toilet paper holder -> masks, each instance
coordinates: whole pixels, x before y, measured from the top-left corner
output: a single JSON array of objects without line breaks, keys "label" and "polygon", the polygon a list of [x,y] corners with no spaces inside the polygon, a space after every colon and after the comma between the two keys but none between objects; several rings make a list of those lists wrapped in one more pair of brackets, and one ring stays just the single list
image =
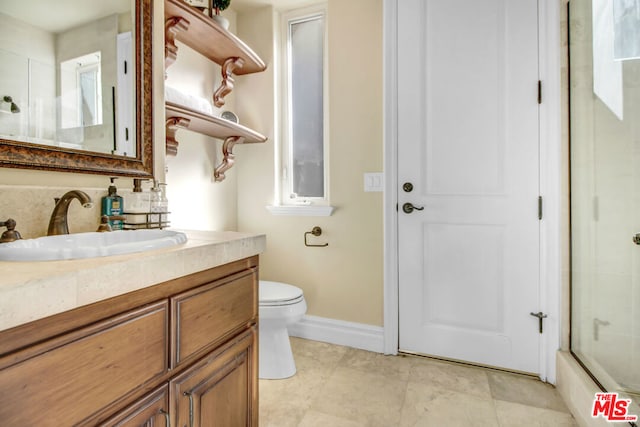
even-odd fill
[{"label": "toilet paper holder", "polygon": [[309,244],[307,240],[307,236],[310,234],[316,237],[320,236],[322,233],[322,229],[318,226],[314,226],[312,230],[304,233],[304,242],[305,246],[310,247],[324,247],[328,246],[328,243],[320,244]]}]

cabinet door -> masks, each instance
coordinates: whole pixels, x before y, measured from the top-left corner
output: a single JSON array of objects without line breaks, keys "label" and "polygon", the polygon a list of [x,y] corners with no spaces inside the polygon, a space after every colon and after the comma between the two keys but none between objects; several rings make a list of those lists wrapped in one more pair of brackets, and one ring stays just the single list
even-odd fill
[{"label": "cabinet door", "polygon": [[258,311],[257,272],[254,268],[193,289],[171,298],[172,350],[172,368],[195,361],[255,321]]},{"label": "cabinet door", "polygon": [[105,422],[101,424],[101,427],[170,427],[168,404],[168,388],[166,384],[160,388],[139,400],[114,416]]},{"label": "cabinet door", "polygon": [[[117,316],[41,344],[37,355],[0,370],[0,423],[4,426],[22,426],[55,427],[75,425],[95,425],[94,419],[101,417],[101,412],[128,394],[140,389],[167,373],[168,345],[167,329],[168,317],[168,302],[161,302]],[[0,361],[0,366],[12,358],[11,354]]]},{"label": "cabinet door", "polygon": [[200,427],[242,427],[258,425],[257,391],[257,333],[254,326],[207,356],[172,381],[170,385],[171,409],[173,424],[177,426]]}]

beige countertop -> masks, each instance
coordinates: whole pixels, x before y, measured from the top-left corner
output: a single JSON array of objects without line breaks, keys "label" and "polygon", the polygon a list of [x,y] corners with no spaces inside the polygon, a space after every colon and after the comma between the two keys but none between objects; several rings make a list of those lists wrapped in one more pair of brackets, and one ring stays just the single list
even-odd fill
[{"label": "beige countertop", "polygon": [[0,331],[32,321],[187,275],[262,253],[266,247],[265,235],[233,232],[197,231],[181,230],[187,234],[189,240],[181,245],[145,252],[105,257],[58,261],[12,262],[0,261]]}]

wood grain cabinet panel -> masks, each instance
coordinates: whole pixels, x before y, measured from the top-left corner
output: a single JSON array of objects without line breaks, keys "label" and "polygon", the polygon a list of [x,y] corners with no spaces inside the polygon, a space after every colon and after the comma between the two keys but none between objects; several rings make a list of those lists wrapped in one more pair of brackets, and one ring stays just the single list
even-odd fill
[{"label": "wood grain cabinet panel", "polygon": [[[41,427],[135,427],[258,426],[258,363],[257,352],[258,258],[253,257],[175,279],[138,291],[36,321],[24,328],[16,329],[29,337],[0,354],[0,426]],[[0,343],[20,335],[16,330],[0,331]]]},{"label": "wood grain cabinet panel", "polygon": [[167,372],[168,348],[168,303],[164,301],[117,316],[49,341],[43,347],[43,352],[4,369],[0,371],[0,419],[3,426],[23,426],[54,427],[78,425],[113,403],[142,387],[154,379],[162,376]]},{"label": "wood grain cabinet panel", "polygon": [[198,362],[186,371],[170,382],[171,411],[173,418],[171,425],[197,427],[250,427],[258,425],[258,414],[257,379],[255,375],[257,368],[257,334],[254,326]]},{"label": "wood grain cabinet panel", "polygon": [[172,318],[172,368],[201,356],[218,344],[229,338],[231,333],[237,332],[253,323],[257,317],[257,273],[254,269],[243,273],[199,287],[171,298]]},{"label": "wood grain cabinet panel", "polygon": [[168,385],[163,385],[162,387],[149,394],[119,413],[114,417],[99,425],[102,427],[170,427],[168,400]]}]

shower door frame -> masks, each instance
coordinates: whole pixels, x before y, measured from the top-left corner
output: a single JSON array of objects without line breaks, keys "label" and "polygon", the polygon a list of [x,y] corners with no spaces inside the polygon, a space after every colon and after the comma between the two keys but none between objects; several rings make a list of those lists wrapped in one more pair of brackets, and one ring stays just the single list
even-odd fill
[{"label": "shower door frame", "polygon": [[[542,102],[540,106],[540,193],[543,198],[544,206],[540,232],[541,251],[540,256],[540,302],[543,312],[547,314],[544,337],[541,341],[540,362],[540,379],[552,383],[556,383],[556,353],[561,347],[561,328],[569,319],[568,301],[561,298],[562,278],[561,255],[562,242],[569,236],[563,236],[562,224],[562,176],[566,165],[562,164],[560,57],[561,44],[560,31],[560,6],[557,0],[540,0],[539,21],[539,54],[540,74],[543,87]],[[398,0],[383,0],[383,37],[385,62],[384,67],[384,164],[385,176],[384,199],[384,354],[397,354],[399,337],[398,307],[398,221],[397,202],[398,198],[397,129],[397,4]]]}]

